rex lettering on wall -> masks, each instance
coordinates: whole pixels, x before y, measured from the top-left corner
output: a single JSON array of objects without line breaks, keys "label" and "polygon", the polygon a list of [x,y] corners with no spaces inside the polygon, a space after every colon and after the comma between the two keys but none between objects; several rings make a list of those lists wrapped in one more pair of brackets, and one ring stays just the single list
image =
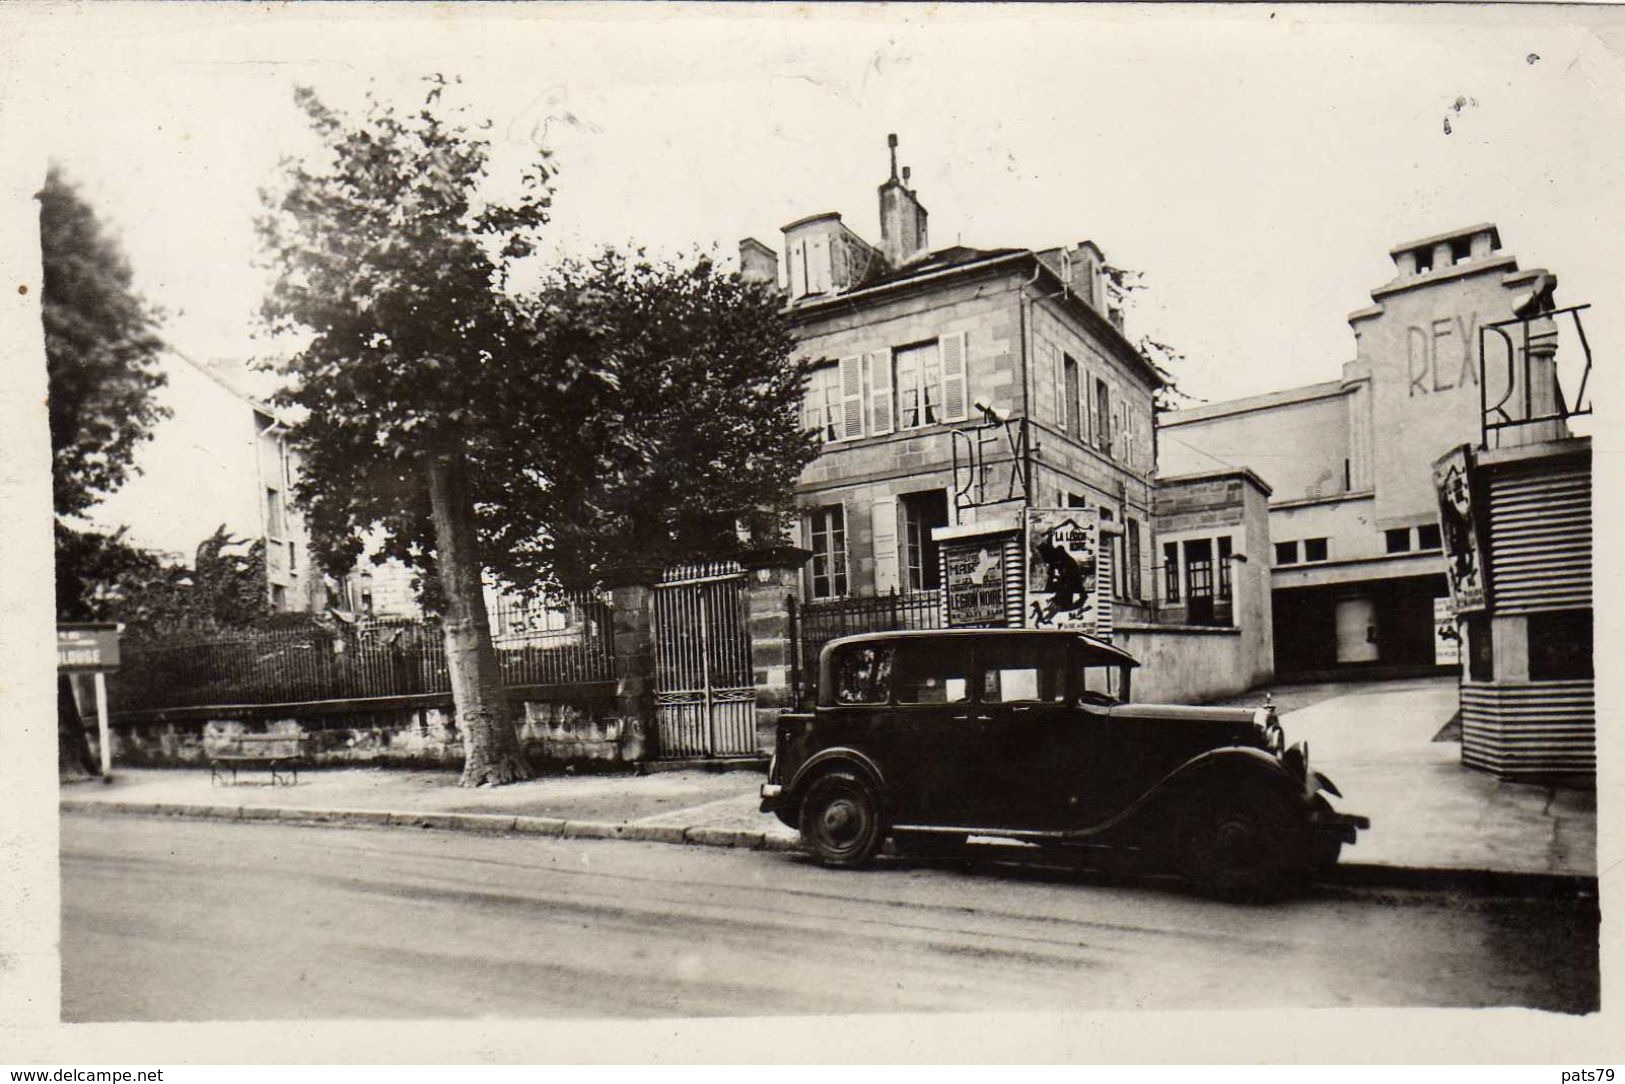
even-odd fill
[{"label": "rex lettering on wall", "polygon": [[1476,388],[1479,381],[1474,347],[1479,319],[1477,312],[1434,319],[1425,326],[1411,324],[1406,330],[1408,397],[1449,391],[1470,385]]}]

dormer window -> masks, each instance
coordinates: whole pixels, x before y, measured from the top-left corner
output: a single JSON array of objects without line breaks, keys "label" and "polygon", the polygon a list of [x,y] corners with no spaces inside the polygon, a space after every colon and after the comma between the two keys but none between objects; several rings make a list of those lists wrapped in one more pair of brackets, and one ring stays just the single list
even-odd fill
[{"label": "dormer window", "polygon": [[1431,246],[1426,246],[1415,250],[1416,273],[1419,275],[1426,274],[1432,271],[1433,250]]},{"label": "dormer window", "polygon": [[1461,237],[1451,240],[1450,246],[1453,265],[1458,265],[1471,260],[1471,237]]}]

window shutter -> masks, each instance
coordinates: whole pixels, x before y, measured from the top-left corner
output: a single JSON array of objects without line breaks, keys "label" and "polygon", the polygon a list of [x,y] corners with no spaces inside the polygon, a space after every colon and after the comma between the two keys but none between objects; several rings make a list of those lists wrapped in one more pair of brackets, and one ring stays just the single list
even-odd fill
[{"label": "window shutter", "polygon": [[830,257],[828,239],[824,237],[815,237],[808,242],[807,253],[807,292],[812,294],[827,293],[830,287]]},{"label": "window shutter", "polygon": [[897,520],[897,499],[895,495],[875,499],[872,505],[871,517],[874,564],[874,588],[877,595],[896,591],[899,586],[899,570]]},{"label": "window shutter", "polygon": [[1100,425],[1096,404],[1095,387],[1095,378],[1092,372],[1085,371],[1083,382],[1084,414],[1087,418],[1088,432],[1086,440],[1092,445],[1097,444]]},{"label": "window shutter", "polygon": [[849,440],[863,436],[863,396],[862,357],[856,356],[840,359],[841,400],[843,421],[841,438]]},{"label": "window shutter", "polygon": [[968,406],[968,333],[960,332],[944,336],[940,341],[944,421],[960,421],[965,419]]},{"label": "window shutter", "polygon": [[1055,396],[1056,422],[1059,429],[1066,431],[1068,426],[1064,366],[1064,354],[1056,343],[1050,342],[1047,346],[1050,357]]},{"label": "window shutter", "polygon": [[892,387],[892,364],[889,352],[875,352],[865,356],[865,367],[868,374],[870,431],[874,436],[892,432],[894,427],[894,401]]}]

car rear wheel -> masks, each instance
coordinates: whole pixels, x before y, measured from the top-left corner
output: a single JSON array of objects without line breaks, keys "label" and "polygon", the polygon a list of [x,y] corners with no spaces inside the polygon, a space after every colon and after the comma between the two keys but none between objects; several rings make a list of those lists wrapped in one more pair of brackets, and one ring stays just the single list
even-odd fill
[{"label": "car rear wheel", "polygon": [[1260,901],[1276,899],[1285,893],[1299,864],[1293,860],[1292,811],[1279,795],[1236,784],[1209,786],[1194,794],[1180,817],[1179,848],[1182,873],[1202,890],[1219,898]]},{"label": "car rear wheel", "polygon": [[803,841],[820,864],[837,867],[857,867],[869,861],[879,849],[886,837],[877,799],[872,790],[856,776],[847,772],[829,772],[810,783],[801,805],[799,829]]}]

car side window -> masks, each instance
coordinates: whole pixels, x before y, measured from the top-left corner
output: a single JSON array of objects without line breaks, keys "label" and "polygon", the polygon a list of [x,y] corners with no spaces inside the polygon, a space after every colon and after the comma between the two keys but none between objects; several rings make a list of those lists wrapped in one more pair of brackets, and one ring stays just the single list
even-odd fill
[{"label": "car side window", "polygon": [[858,644],[843,648],[834,661],[834,699],[837,704],[883,704],[889,700],[892,678],[894,647],[888,644]]},{"label": "car side window", "polygon": [[934,640],[929,642],[907,641],[898,644],[894,661],[893,686],[897,702],[901,704],[943,704],[962,703],[970,700],[971,678],[970,652],[965,642]]},{"label": "car side window", "polygon": [[1119,667],[1108,665],[1095,665],[1082,667],[1079,672],[1081,679],[1081,686],[1079,690],[1079,699],[1082,704],[1103,705],[1112,705],[1120,702],[1121,693]]},{"label": "car side window", "polygon": [[1056,703],[1065,701],[1067,646],[1063,640],[1012,639],[984,642],[979,651],[982,701],[988,703],[1041,702]]}]

